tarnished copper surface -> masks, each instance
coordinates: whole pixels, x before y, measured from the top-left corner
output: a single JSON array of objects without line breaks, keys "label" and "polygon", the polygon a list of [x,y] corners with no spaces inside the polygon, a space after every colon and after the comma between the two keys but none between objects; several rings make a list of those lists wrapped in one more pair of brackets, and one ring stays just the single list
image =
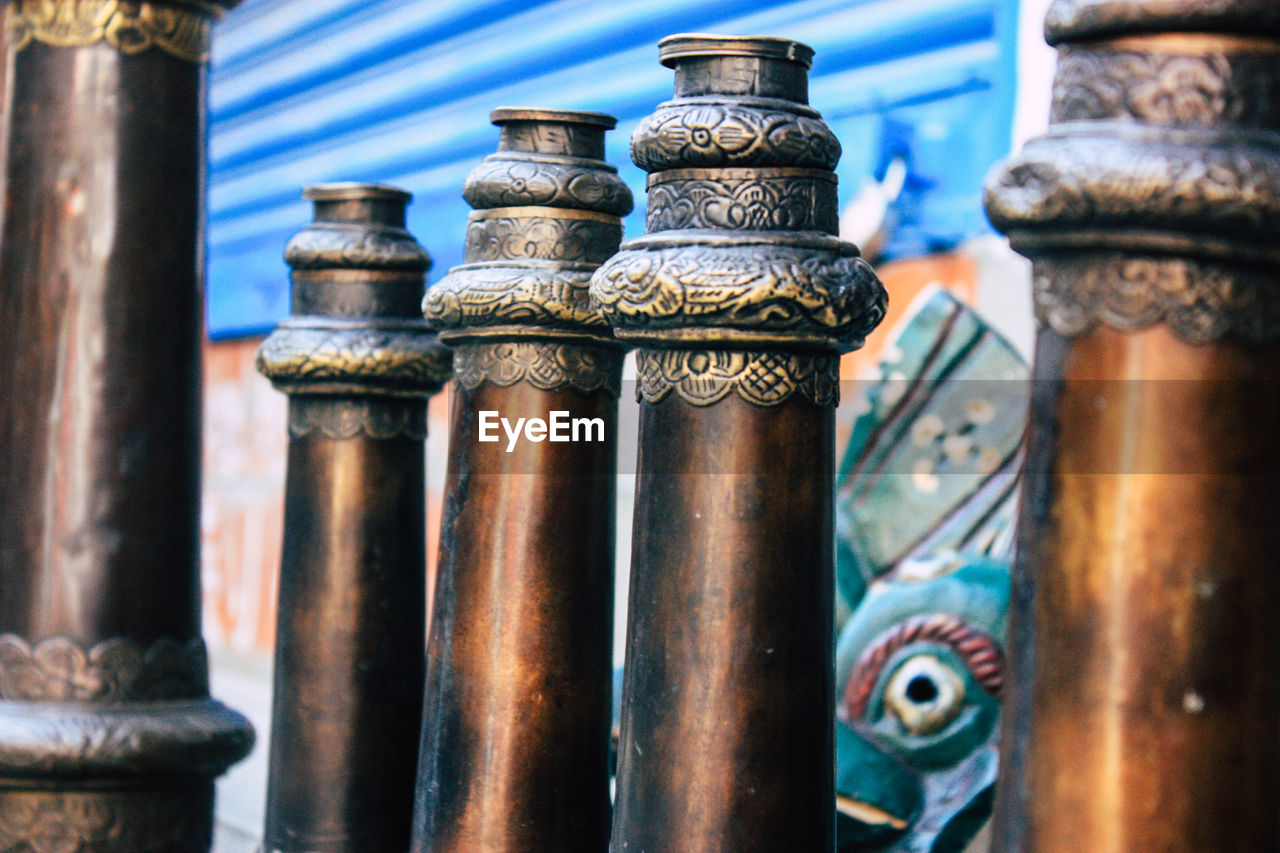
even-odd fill
[{"label": "tarnished copper surface", "polygon": [[316,204],[316,220],[288,243],[285,256],[293,268],[292,315],[262,344],[258,368],[290,395],[289,442],[267,806],[264,846],[273,853],[372,853],[408,847],[424,662],[425,604],[425,510],[424,451],[426,398],[449,378],[449,355],[417,313],[430,257],[404,228],[408,193],[376,184],[331,184],[308,187],[304,194]]},{"label": "tarnished copper surface", "polygon": [[1280,420],[1274,376],[1280,364],[1280,302],[1273,293],[1280,268],[1271,213],[1280,197],[1279,117],[1270,94],[1280,83],[1280,27],[1274,5],[1241,0],[1210,4],[1124,0],[1058,0],[1049,11],[1048,34],[1060,50],[1052,125],[992,180],[986,204],[993,220],[1034,263],[1039,338],[1010,635],[1011,667],[993,848],[1002,851],[1242,851],[1280,848],[1280,739],[1274,722],[1280,707],[1280,584],[1274,566],[1280,543],[1274,435]]},{"label": "tarnished copper surface", "polygon": [[76,19],[86,4],[50,1],[11,4],[6,42],[0,50],[7,95],[0,104],[3,204],[0,225],[0,492],[0,848],[39,849],[53,837],[66,849],[109,853],[208,850],[212,820],[212,779],[249,751],[254,736],[247,720],[209,698],[206,653],[201,639],[198,552],[202,216],[204,68],[156,50],[128,56],[104,41],[37,38],[26,27]]},{"label": "tarnished copper surface", "polygon": [[834,845],[833,546],[834,424],[838,353],[854,346],[884,317],[885,292],[855,247],[835,237],[834,175],[840,145],[807,100],[807,72],[812,49],[783,39],[681,35],[660,42],[661,61],[675,69],[676,97],[642,120],[632,139],[632,159],[650,174],[647,235],[629,242],[594,275],[591,295],[619,338],[637,343],[641,421],[627,650],[612,843],[613,851],[831,851]]},{"label": "tarnished copper surface", "polygon": [[[575,111],[503,108],[491,115],[502,129],[499,147],[468,176],[463,194],[472,205],[464,263],[429,289],[423,306],[427,319],[456,350],[449,466],[430,642],[412,850],[437,852],[604,851],[609,834],[609,750],[617,404],[623,351],[587,299],[590,274],[617,250],[632,197],[613,167],[603,161],[605,131],[615,124],[611,116]],[[510,440],[501,428],[494,441],[481,440],[481,416],[550,419],[555,412],[600,423],[591,441]]]}]

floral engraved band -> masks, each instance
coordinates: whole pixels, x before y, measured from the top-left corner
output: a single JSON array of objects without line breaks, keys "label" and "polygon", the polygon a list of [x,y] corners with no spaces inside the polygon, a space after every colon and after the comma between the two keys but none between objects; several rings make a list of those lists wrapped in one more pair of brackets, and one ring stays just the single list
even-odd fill
[{"label": "floral engraved band", "polygon": [[6,27],[9,41],[14,50],[20,50],[35,41],[55,47],[84,47],[104,42],[130,56],[155,48],[190,63],[204,64],[208,61],[212,18],[223,11],[217,3],[178,3],[122,2],[118,0],[14,0],[8,5]]},{"label": "floral engraved band", "polygon": [[585,210],[561,209],[538,207],[509,207],[475,211],[469,215],[465,256],[472,262],[535,259],[593,264],[600,264],[614,253],[622,235],[622,222],[619,217]]},{"label": "floral engraved band", "polygon": [[842,150],[836,137],[814,111],[796,104],[792,109],[762,109],[744,105],[710,103],[687,106],[664,105],[638,127],[632,141],[632,156],[637,166],[651,172],[691,166],[796,166],[830,170],[838,161]]},{"label": "floral engraved band", "polygon": [[470,173],[464,185],[463,197],[476,208],[531,205],[592,210],[621,216],[631,211],[632,201],[630,191],[614,169],[601,161],[594,162],[566,156],[559,158],[535,155],[523,156],[507,152],[501,159],[486,159]]},{"label": "floral engraved band", "polygon": [[683,169],[659,172],[649,177],[646,228],[649,233],[671,229],[710,228],[736,230],[818,231],[835,235],[838,231],[835,175],[823,169],[761,168]]},{"label": "floral engraved band", "polygon": [[405,227],[405,210],[411,196],[398,188],[377,184],[339,183],[308,186],[302,195],[315,204],[314,220],[288,241],[284,257],[292,269],[292,312],[259,347],[255,367],[279,390],[291,395],[288,427],[295,438],[316,434],[338,440],[361,436],[380,440],[398,435],[418,439],[425,436],[425,399],[443,387],[451,375],[451,354],[417,315],[431,258]]}]

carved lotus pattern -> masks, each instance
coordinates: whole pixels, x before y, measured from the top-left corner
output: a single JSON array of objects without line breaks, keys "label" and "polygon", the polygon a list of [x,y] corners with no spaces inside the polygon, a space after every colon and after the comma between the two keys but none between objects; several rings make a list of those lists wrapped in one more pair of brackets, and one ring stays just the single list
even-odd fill
[{"label": "carved lotus pattern", "polygon": [[654,404],[673,393],[686,402],[700,406],[712,405],[734,393],[747,402],[762,406],[777,405],[796,395],[818,406],[835,405],[838,401],[838,356],[772,351],[641,349],[637,355],[638,384],[637,398]]},{"label": "carved lotus pattern", "polygon": [[587,219],[562,219],[551,216],[539,217],[513,217],[473,219],[468,226],[465,256],[469,263],[503,260],[547,260],[597,264],[603,262],[616,251],[622,232],[621,224]]}]

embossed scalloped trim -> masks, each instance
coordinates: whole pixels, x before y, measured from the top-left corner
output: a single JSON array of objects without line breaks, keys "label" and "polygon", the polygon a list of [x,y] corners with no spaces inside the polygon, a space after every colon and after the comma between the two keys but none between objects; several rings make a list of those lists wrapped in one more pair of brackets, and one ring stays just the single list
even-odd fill
[{"label": "embossed scalloped trim", "polygon": [[756,108],[731,104],[686,104],[675,102],[660,107],[636,127],[631,142],[631,156],[636,165],[649,172],[692,166],[788,166],[833,169],[840,159],[841,148],[837,138],[821,119],[783,110]]},{"label": "embossed scalloped trim", "polygon": [[263,342],[257,354],[256,368],[280,389],[289,392],[403,396],[424,396],[438,391],[451,375],[449,350],[425,329],[400,331],[374,327],[321,328],[281,325]]},{"label": "embossed scalloped trim", "polygon": [[588,289],[595,265],[585,265],[580,268],[493,265],[467,266],[453,268],[448,275],[428,288],[423,303],[423,311],[429,325],[436,330],[502,325],[598,330],[605,331],[608,325],[591,304]]},{"label": "embossed scalloped trim", "polygon": [[645,333],[659,339],[666,330],[701,329],[710,343],[719,335],[730,340],[727,329],[780,333],[801,343],[833,349],[854,347],[883,319],[888,295],[873,271],[850,244],[844,252],[767,243],[713,246],[694,244],[652,249],[624,249],[603,265],[592,278],[591,298],[615,329]]},{"label": "embossed scalloped trim", "polygon": [[637,351],[638,386],[636,399],[650,403],[657,403],[672,394],[695,406],[710,406],[733,394],[754,405],[766,407],[778,405],[796,396],[818,406],[835,406],[839,401],[839,357],[835,355],[772,351],[642,349]]},{"label": "embossed scalloped trim", "polygon": [[359,436],[380,440],[404,437],[416,440],[426,440],[428,427],[425,401],[414,399],[398,400],[359,398],[336,398],[325,396],[294,395],[289,399],[288,426],[290,435],[299,438],[317,434],[333,440],[349,439]]},{"label": "embossed scalloped trim", "polygon": [[1280,341],[1280,294],[1276,274],[1266,270],[1185,258],[1141,256],[1116,252],[1048,256],[1035,259],[1033,282],[1035,309],[1038,320],[1062,336],[1073,337],[1087,332],[1100,324],[1126,330],[1141,329],[1163,322],[1184,342],[1203,346],[1232,336],[1254,345],[1269,345]]},{"label": "embossed scalloped trim", "polygon": [[0,851],[7,853],[195,853],[209,853],[214,820],[211,796],[207,788],[163,782],[144,790],[5,790],[0,797]]},{"label": "embossed scalloped trim", "polygon": [[455,350],[455,378],[460,386],[470,391],[487,382],[499,387],[509,387],[520,382],[527,382],[538,390],[551,391],[568,387],[586,394],[603,390],[616,397],[620,395],[622,352],[616,348],[587,344],[535,341],[504,341],[461,344]]},{"label": "embossed scalloped trim", "polygon": [[6,31],[12,50],[19,51],[34,41],[56,47],[83,47],[105,42],[127,55],[137,55],[153,47],[190,63],[203,64],[209,60],[211,21],[208,9],[200,11],[187,5],[145,2],[121,2],[117,0],[11,0],[6,6]]},{"label": "embossed scalloped trim", "polygon": [[208,696],[208,662],[204,642],[197,637],[182,644],[165,637],[148,646],[126,638],[112,638],[87,648],[65,637],[50,638],[32,646],[15,634],[0,635],[0,699],[10,701],[56,702],[103,702],[156,701]]}]

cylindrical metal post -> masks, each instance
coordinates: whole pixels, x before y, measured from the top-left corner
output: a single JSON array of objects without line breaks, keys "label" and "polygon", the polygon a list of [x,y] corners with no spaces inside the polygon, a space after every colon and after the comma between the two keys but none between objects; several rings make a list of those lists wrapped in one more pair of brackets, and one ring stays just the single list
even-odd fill
[{"label": "cylindrical metal post", "polygon": [[639,125],[632,140],[632,157],[650,175],[646,237],[631,241],[594,276],[592,293],[620,339],[638,342],[641,408],[639,464],[617,796],[612,842],[614,851],[830,851],[834,842],[832,631],[834,421],[839,352],[857,345],[883,316],[886,293],[855,247],[836,238],[835,165],[841,152],[837,141],[806,100],[810,47],[780,39],[674,35],[660,42],[660,60],[676,70],[676,97]]},{"label": "cylindrical metal post", "polygon": [[264,845],[268,853],[384,853],[408,848],[425,652],[425,482],[426,399],[449,379],[450,353],[423,324],[419,309],[430,257],[404,228],[408,192],[368,183],[309,186],[303,194],[315,203],[315,221],[290,240],[285,256],[292,268],[292,315],[262,344],[257,367],[290,396],[284,544],[280,584],[272,731]]},{"label": "cylindrical metal post", "polygon": [[[470,216],[464,264],[429,289],[423,308],[429,321],[455,349],[456,381],[438,578],[432,623],[415,822],[414,851],[602,851],[607,844],[610,812],[608,781],[617,408],[623,349],[587,301],[591,272],[617,250],[632,197],[614,168],[604,163],[604,133],[616,123],[609,115],[571,111],[499,108],[491,117],[502,128],[499,150],[469,175],[463,194],[475,210]],[[540,419],[543,430],[521,426]]]},{"label": "cylindrical metal post", "polygon": [[249,751],[253,731],[245,719],[209,698],[206,652],[201,638],[198,558],[205,70],[212,17],[235,1],[127,3],[14,0],[6,5],[6,43],[1,47],[0,166],[0,413],[0,778],[0,850],[207,851],[211,837],[213,778]]},{"label": "cylindrical metal post", "polygon": [[1060,51],[1050,129],[992,179],[986,203],[992,219],[1034,263],[1035,302],[1040,328],[1009,647],[1012,654],[994,842],[998,851],[1178,852],[1280,850],[1280,790],[1280,524],[1280,495],[1273,437],[1280,428],[1280,301],[1274,295],[1280,267],[1274,228],[1280,205],[1280,7],[1269,0],[1161,0],[1058,0],[1049,11],[1047,35]]}]

